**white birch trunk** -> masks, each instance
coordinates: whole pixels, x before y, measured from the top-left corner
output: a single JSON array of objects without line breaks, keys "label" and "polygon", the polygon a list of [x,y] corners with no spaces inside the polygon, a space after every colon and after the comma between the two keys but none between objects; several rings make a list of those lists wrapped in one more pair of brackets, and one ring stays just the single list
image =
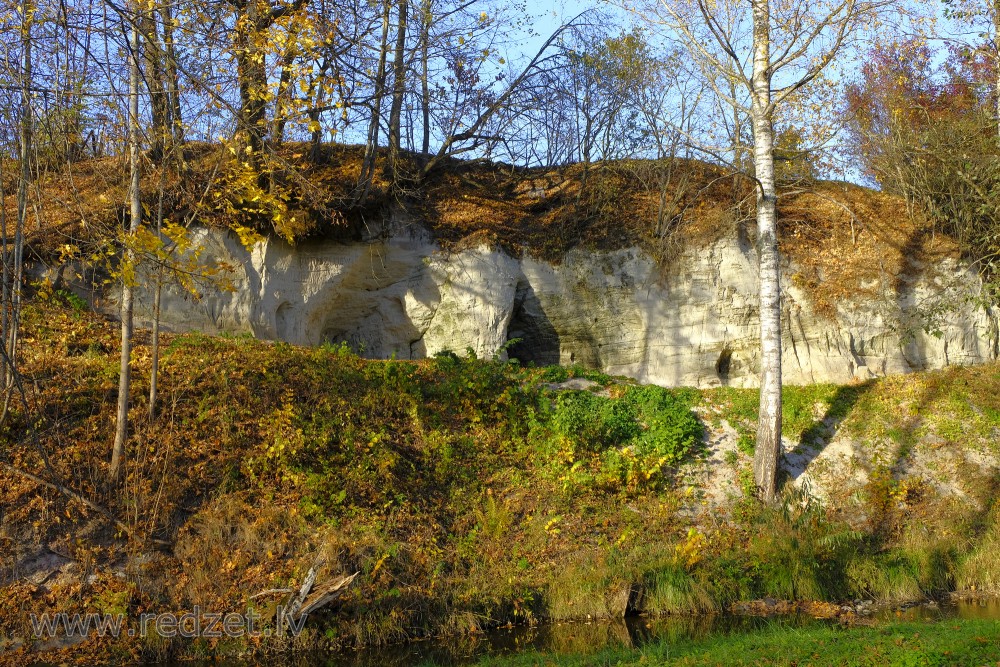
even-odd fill
[{"label": "white birch trunk", "polygon": [[[20,145],[19,150],[20,172],[17,195],[17,215],[13,245],[12,270],[10,277],[10,310],[4,334],[9,374],[5,379],[5,387],[9,392],[13,388],[11,384],[16,374],[16,369],[23,276],[23,258],[28,207],[28,186],[31,179],[31,155],[33,151],[33,123],[31,98],[32,70],[32,36],[31,31],[35,11],[34,2],[24,1],[22,5],[22,60]],[[5,399],[5,416],[7,403]]]},{"label": "white birch trunk", "polygon": [[773,499],[776,491],[776,475],[781,452],[781,346],[779,260],[777,239],[776,196],[774,173],[774,140],[772,123],[769,0],[753,0],[754,48],[751,109],[754,139],[754,161],[757,183],[757,211],[760,300],[759,315],[760,323],[761,359],[759,420],[754,462],[755,482],[762,499],[769,501]]},{"label": "white birch trunk", "polygon": [[[150,385],[148,416],[151,422],[155,417],[158,394],[158,376],[160,325],[163,278],[163,265],[159,264],[156,270],[154,299],[153,304],[153,317],[151,337],[151,352]],[[156,216],[156,230],[158,238],[162,239],[162,232],[164,216],[164,199],[166,183],[166,161],[161,165],[158,192],[158,196]]]}]

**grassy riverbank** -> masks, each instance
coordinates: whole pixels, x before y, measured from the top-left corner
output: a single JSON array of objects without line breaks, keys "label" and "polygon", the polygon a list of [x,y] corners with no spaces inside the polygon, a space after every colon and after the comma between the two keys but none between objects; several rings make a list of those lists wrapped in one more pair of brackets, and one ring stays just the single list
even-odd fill
[{"label": "grassy riverbank", "polygon": [[770,666],[853,667],[982,666],[1000,663],[1000,620],[949,620],[938,622],[891,623],[874,627],[848,628],[829,626],[790,628],[778,625],[757,631],[732,635],[722,635],[703,640],[660,643],[638,649],[609,650],[587,655],[526,654],[504,659],[485,659],[476,664],[482,667],[525,667],[542,665],[556,667],[590,667],[601,665],[657,667],[664,666],[690,667],[716,665],[765,667]]},{"label": "grassy riverbank", "polygon": [[[956,368],[847,386],[787,387],[784,434],[825,502],[811,502],[790,483],[783,504],[765,509],[746,495],[756,393],[752,390],[669,390],[638,385],[579,368],[522,368],[514,363],[443,356],[420,362],[363,360],[337,346],[309,349],[252,340],[191,335],[168,337],[163,353],[159,415],[147,418],[149,348],[141,339],[135,355],[133,430],[124,485],[106,483],[117,382],[116,327],[56,296],[31,303],[25,313],[25,360],[31,411],[16,406],[2,433],[6,467],[0,471],[4,579],[0,599],[0,639],[8,648],[29,635],[28,613],[90,611],[135,617],[145,612],[254,609],[267,618],[282,600],[281,594],[256,595],[267,590],[296,588],[314,565],[321,580],[342,573],[361,573],[340,604],[310,618],[306,632],[295,641],[102,639],[52,653],[54,660],[85,654],[124,661],[298,648],[377,645],[434,635],[472,633],[502,624],[645,613],[694,613],[724,609],[745,600],[900,600],[953,589],[995,590],[1000,582],[1000,520],[994,504],[1000,484],[996,464],[1000,418],[1000,367]],[[117,524],[93,508],[17,471],[56,481],[105,510]],[[815,605],[816,614],[839,614],[837,605]],[[586,389],[566,387],[572,377]]]}]

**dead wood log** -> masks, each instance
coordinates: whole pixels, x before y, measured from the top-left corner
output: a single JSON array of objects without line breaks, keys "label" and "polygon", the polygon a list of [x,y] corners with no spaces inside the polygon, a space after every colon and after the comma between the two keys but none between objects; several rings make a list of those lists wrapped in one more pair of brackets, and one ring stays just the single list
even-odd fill
[{"label": "dead wood log", "polygon": [[[315,586],[317,572],[323,561],[317,561],[315,565],[310,568],[297,594],[286,607],[279,607],[279,615],[276,620],[279,628],[301,626],[300,619],[336,600],[350,585],[361,572],[356,572],[351,575],[340,575],[328,580],[319,586]],[[273,589],[256,594],[254,598],[277,592],[282,589]],[[291,588],[282,592],[292,592]]]},{"label": "dead wood log", "polygon": [[358,575],[359,571],[351,575],[343,575],[330,580],[318,587],[306,598],[298,612],[300,616],[307,615],[325,606],[340,596],[349,586]]}]

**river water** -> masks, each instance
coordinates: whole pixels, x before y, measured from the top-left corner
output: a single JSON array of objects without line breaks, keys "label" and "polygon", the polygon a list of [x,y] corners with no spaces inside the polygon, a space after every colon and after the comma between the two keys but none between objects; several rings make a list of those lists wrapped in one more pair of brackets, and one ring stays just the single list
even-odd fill
[{"label": "river water", "polygon": [[[799,628],[821,624],[837,624],[836,620],[817,619],[801,614],[764,617],[720,614],[703,616],[635,617],[614,621],[606,621],[544,624],[533,627],[516,627],[495,630],[478,636],[420,641],[394,646],[341,653],[309,654],[292,658],[282,657],[272,665],[299,667],[416,667],[426,665],[441,667],[459,667],[472,664],[483,658],[508,656],[526,652],[584,655],[607,649],[638,648],[651,643],[671,643],[751,632],[767,628]],[[952,600],[917,604],[911,606],[882,608],[866,617],[877,623],[913,621],[944,621],[950,619],[983,619],[1000,621],[1000,598]],[[162,663],[157,667],[255,667],[273,663],[257,659],[250,661],[242,660],[192,661],[180,663]]]},{"label": "river water", "polygon": [[[520,627],[496,630],[478,637],[414,642],[396,647],[358,651],[347,654],[312,656],[302,663],[327,667],[414,667],[428,663],[450,667],[467,665],[487,656],[503,656],[529,651],[560,654],[588,654],[608,648],[641,647],[646,644],[702,639],[708,636],[750,632],[768,627],[796,628],[817,624],[830,624],[838,621],[816,619],[803,615],[756,617],[721,614],[710,616],[688,617],[678,616],[655,618],[634,617],[614,622],[547,624],[534,627]],[[992,598],[927,603],[901,608],[885,608],[871,615],[877,621],[940,621],[950,619],[1000,619],[1000,599]]]}]

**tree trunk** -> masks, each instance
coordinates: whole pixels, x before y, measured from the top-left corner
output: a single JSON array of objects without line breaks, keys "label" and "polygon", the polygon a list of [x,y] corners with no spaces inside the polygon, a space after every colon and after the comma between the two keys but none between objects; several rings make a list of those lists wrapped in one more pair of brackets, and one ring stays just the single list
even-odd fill
[{"label": "tree trunk", "polygon": [[997,127],[998,138],[1000,138],[1000,40],[1000,8],[1000,0],[993,0],[992,5],[992,27],[993,29],[992,42],[994,50],[993,56],[994,62],[994,83],[995,109],[996,115],[995,120]]},{"label": "tree trunk", "polygon": [[266,47],[260,46],[263,34],[278,19],[300,10],[306,0],[294,0],[293,4],[274,7],[264,0],[230,0],[230,4],[236,8],[234,43],[237,63],[237,76],[240,98],[236,135],[237,141],[244,150],[243,156],[256,174],[258,186],[265,190],[269,188],[270,180],[263,172],[263,161],[267,128],[266,113],[268,95]]},{"label": "tree trunk", "polygon": [[160,5],[160,10],[164,33],[164,48],[168,105],[171,127],[171,136],[174,146],[181,146],[184,142],[184,135],[181,112],[178,72],[174,44],[174,21],[170,2],[165,2]]},{"label": "tree trunk", "polygon": [[358,204],[364,202],[370,191],[373,181],[378,148],[378,140],[381,118],[381,103],[385,93],[386,69],[387,61],[390,6],[390,0],[383,0],[383,21],[378,64],[375,77],[371,117],[368,130],[366,146],[357,188],[354,197],[354,203]]},{"label": "tree trunk", "polygon": [[322,156],[322,129],[320,124],[322,107],[325,101],[326,87],[323,83],[330,65],[329,59],[324,59],[316,78],[310,88],[309,94],[311,101],[308,113],[311,127],[310,148],[310,161],[315,164],[319,162]]},{"label": "tree trunk", "polygon": [[279,146],[283,143],[284,132],[291,103],[293,89],[291,85],[292,79],[292,68],[294,60],[298,53],[298,45],[297,34],[299,27],[296,21],[290,28],[281,62],[280,74],[271,129],[271,141],[274,146]]},{"label": "tree trunk", "polygon": [[408,6],[408,0],[398,0],[397,29],[393,68],[394,81],[388,128],[388,157],[385,174],[387,178],[395,184],[399,181],[400,172],[401,130],[401,118],[406,84],[405,69],[406,71],[405,54]]},{"label": "tree trunk", "polygon": [[142,11],[138,19],[145,46],[143,50],[143,61],[145,65],[145,79],[150,98],[151,130],[150,158],[155,164],[162,160],[170,136],[169,109],[165,81],[164,51],[161,44],[155,14],[151,11]]},{"label": "tree trunk", "polygon": [[755,481],[762,500],[771,501],[775,496],[777,470],[781,453],[781,417],[782,397],[779,262],[777,238],[776,195],[773,158],[774,154],[773,110],[771,96],[769,0],[752,0],[754,48],[751,109],[754,137],[754,164],[757,182],[757,212],[760,297],[760,324],[761,360],[759,422],[754,460]]},{"label": "tree trunk", "polygon": [[139,56],[140,40],[138,27],[133,27],[130,70],[128,134],[131,180],[129,195],[130,201],[130,223],[126,240],[123,261],[121,317],[121,349],[118,406],[116,420],[116,432],[109,473],[112,482],[119,480],[128,429],[131,341],[133,329],[134,282],[135,252],[131,245],[141,219],[139,144]]},{"label": "tree trunk", "polygon": [[162,268],[158,268],[157,272],[153,308],[153,317],[151,337],[151,366],[149,403],[148,414],[150,420],[154,419],[156,414],[156,406],[158,398],[158,371],[161,305],[162,291]]},{"label": "tree trunk", "polygon": [[421,78],[421,103],[422,127],[421,154],[425,156],[429,155],[430,141],[430,103],[429,80],[429,33],[433,18],[431,0],[423,0],[422,7],[420,42]]},{"label": "tree trunk", "polygon": [[[0,342],[5,352],[11,323],[11,314],[10,310],[12,293],[11,272],[12,274],[11,257],[12,244],[8,237],[7,209],[0,205],[0,261],[0,278],[2,282],[0,286]],[[0,370],[0,386],[6,397],[12,389],[13,371],[13,359],[7,355]],[[3,187],[4,176],[1,162],[0,165],[0,201],[5,201],[6,193]],[[0,418],[1,425],[4,418]]]},{"label": "tree trunk", "polygon": [[261,11],[269,11],[256,0],[250,0],[236,20],[238,27],[235,33],[235,41],[237,60],[237,76],[240,99],[240,107],[237,116],[237,139],[242,146],[249,149],[246,157],[252,168],[260,177],[261,161],[264,146],[263,141],[264,122],[266,115],[267,82],[265,54],[255,44],[259,32],[267,27],[270,22],[270,17],[262,16]]},{"label": "tree trunk", "polygon": [[4,407],[0,422],[5,421],[10,396],[14,389],[16,369],[22,275],[24,236],[28,206],[28,186],[31,176],[31,162],[33,131],[31,99],[32,69],[32,38],[31,31],[34,15],[34,7],[31,0],[25,0],[22,5],[21,45],[22,49],[21,78],[21,110],[19,148],[20,173],[17,192],[17,214],[14,223],[14,236],[12,240],[8,238],[6,207],[0,214],[0,235],[2,239],[2,316],[0,320],[0,340],[4,353],[2,380],[4,395]]},{"label": "tree trunk", "polygon": [[[153,316],[151,338],[151,360],[149,406],[148,413],[150,421],[155,418],[158,393],[158,375],[160,324],[161,306],[163,279],[163,264],[158,264],[156,268],[156,277],[153,307]],[[156,217],[156,230],[158,238],[162,241],[162,230],[164,215],[164,198],[166,183],[166,166],[160,168]]]},{"label": "tree trunk", "polygon": [[1000,54],[998,54],[996,65],[996,70],[994,86],[995,88],[996,103],[995,107],[998,138],[1000,138]]},{"label": "tree trunk", "polygon": [[33,114],[31,100],[32,70],[32,39],[31,30],[35,9],[33,1],[25,0],[22,4],[22,49],[20,142],[19,151],[20,172],[17,195],[17,215],[12,252],[12,265],[10,274],[9,295],[10,312],[7,316],[7,326],[3,343],[6,347],[6,354],[10,375],[6,379],[12,381],[16,373],[16,360],[19,332],[20,311],[23,269],[24,233],[26,228],[28,208],[28,188],[31,178],[31,156],[33,152]]}]

